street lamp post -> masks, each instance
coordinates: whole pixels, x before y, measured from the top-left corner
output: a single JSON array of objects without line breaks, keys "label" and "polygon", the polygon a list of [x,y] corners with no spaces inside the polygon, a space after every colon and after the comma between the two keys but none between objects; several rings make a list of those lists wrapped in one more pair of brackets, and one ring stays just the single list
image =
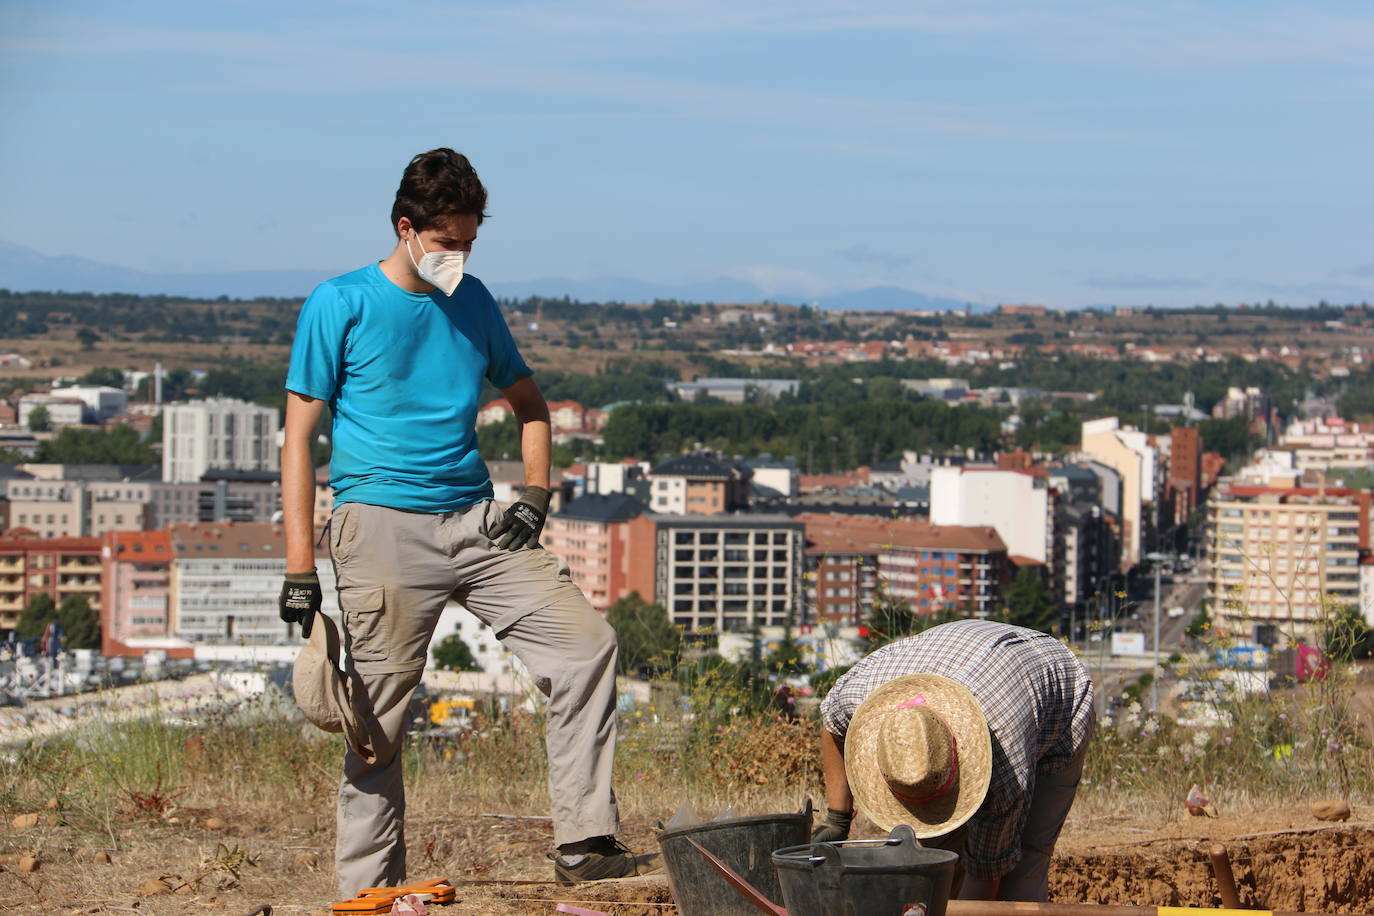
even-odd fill
[{"label": "street lamp post", "polygon": [[1160,649],[1160,600],[1161,562],[1169,558],[1167,554],[1149,553],[1146,558],[1152,561],[1154,573],[1154,608],[1153,631],[1154,648],[1152,678],[1151,684],[1152,690],[1152,708],[1157,716],[1159,712]]}]

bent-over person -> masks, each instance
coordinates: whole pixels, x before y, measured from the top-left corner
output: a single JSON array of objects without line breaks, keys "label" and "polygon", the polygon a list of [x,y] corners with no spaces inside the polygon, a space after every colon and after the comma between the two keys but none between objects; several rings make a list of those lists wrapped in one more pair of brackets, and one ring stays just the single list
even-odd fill
[{"label": "bent-over person", "polygon": [[840,678],[822,703],[821,747],[828,817],[813,831],[815,843],[847,839],[855,807],[883,831],[907,823],[925,844],[960,852],[964,880],[956,892],[961,899],[1046,901],[1050,857],[1077,790],[1087,746],[1095,725],[1094,688],[1085,666],[1062,644],[1049,634],[992,621],[964,620],[940,625],[877,649]]}]

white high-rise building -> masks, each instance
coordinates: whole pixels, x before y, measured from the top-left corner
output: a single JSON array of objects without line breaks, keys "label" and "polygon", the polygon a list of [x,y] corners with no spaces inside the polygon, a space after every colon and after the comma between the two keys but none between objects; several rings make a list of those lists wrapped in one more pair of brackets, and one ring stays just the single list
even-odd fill
[{"label": "white high-rise building", "polygon": [[198,482],[208,469],[275,472],[280,469],[277,437],[279,410],[232,399],[210,399],[167,405],[163,412],[163,480],[167,482]]},{"label": "white high-rise building", "polygon": [[935,467],[930,470],[930,520],[933,525],[970,527],[993,526],[1005,544],[1009,555],[1023,557],[1045,565],[1052,562],[1054,531],[1052,502],[1046,476],[1029,471],[968,466],[964,467]]}]

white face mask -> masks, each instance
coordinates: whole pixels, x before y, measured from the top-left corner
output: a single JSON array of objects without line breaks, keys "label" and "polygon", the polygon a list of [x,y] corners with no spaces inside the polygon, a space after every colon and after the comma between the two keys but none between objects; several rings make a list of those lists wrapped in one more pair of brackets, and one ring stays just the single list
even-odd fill
[{"label": "white face mask", "polygon": [[451,296],[462,280],[464,266],[467,256],[467,252],[438,250],[426,253],[416,233],[415,239],[423,255],[417,264],[411,251],[408,238],[406,241],[407,253],[421,278],[443,292],[445,296]]}]

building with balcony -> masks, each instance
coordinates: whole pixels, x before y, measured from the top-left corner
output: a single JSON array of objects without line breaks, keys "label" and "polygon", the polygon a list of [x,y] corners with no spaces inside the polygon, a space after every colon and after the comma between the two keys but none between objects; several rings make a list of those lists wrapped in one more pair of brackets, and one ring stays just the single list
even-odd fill
[{"label": "building with balcony", "polygon": [[666,608],[674,623],[692,630],[743,632],[754,626],[780,626],[799,613],[805,525],[786,516],[737,514],[733,515],[655,515],[656,533],[654,600]]},{"label": "building with balcony", "polygon": [[1211,568],[1208,595],[1211,615],[1219,628],[1231,635],[1267,646],[1303,638],[1315,638],[1331,603],[1360,604],[1361,557],[1368,553],[1371,493],[1343,488],[1251,485],[1223,479],[1214,489],[1207,503],[1206,546]]},{"label": "building with balcony", "polygon": [[101,587],[101,544],[98,538],[44,537],[30,529],[20,527],[8,530],[0,539],[0,633],[7,633],[17,626],[19,614],[33,597],[45,593],[57,605],[70,596],[83,596],[95,612],[100,613],[102,604]]},{"label": "building with balcony", "polygon": [[943,611],[970,616],[986,616],[998,608],[1002,588],[1010,575],[1008,548],[992,527],[934,525],[924,520],[815,513],[795,516],[806,525],[807,543],[806,597],[809,609],[805,622],[859,624],[869,616],[880,589],[887,598],[905,601],[917,614],[932,614]]},{"label": "building with balcony", "polygon": [[593,607],[603,614],[617,601],[635,591],[647,600],[653,600],[654,586],[655,523],[647,514],[647,507],[633,496],[623,493],[585,495],[571,501],[560,511],[548,517],[541,538],[543,546],[567,564],[572,579],[581,589]]}]

